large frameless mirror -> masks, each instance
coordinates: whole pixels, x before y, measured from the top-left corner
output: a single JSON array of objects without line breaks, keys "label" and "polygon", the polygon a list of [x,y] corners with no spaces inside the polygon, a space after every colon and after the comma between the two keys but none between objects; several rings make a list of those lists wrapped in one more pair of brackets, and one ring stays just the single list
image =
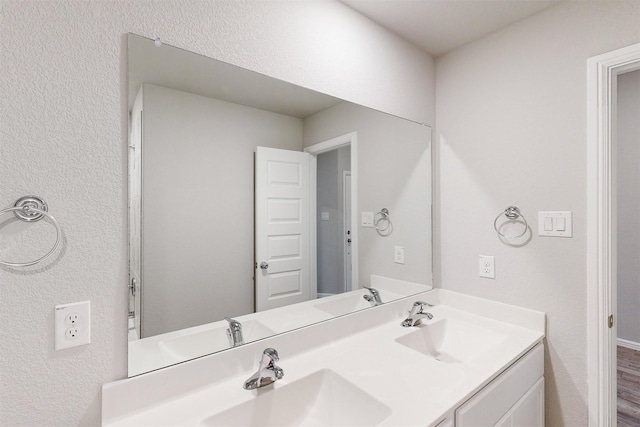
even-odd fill
[{"label": "large frameless mirror", "polygon": [[[377,305],[431,288],[432,255],[431,236],[431,131],[428,127],[164,44],[132,34],[128,36],[129,190],[129,377]],[[404,281],[396,287],[377,286],[379,276]]]}]

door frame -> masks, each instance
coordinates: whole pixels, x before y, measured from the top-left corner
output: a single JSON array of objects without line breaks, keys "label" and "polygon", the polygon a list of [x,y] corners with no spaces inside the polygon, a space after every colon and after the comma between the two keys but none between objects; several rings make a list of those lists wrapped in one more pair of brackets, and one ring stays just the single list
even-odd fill
[{"label": "door frame", "polygon": [[[343,206],[343,213],[342,217],[343,227],[343,268],[344,272],[343,285],[344,293],[352,290],[353,281],[351,281],[351,285],[348,289],[347,285],[349,273],[347,268],[348,252],[345,237],[345,231],[347,228],[347,215],[345,215],[345,207],[349,202],[349,211],[351,215],[348,216],[352,218],[352,214],[351,197],[347,201],[346,192],[347,185],[346,184],[347,177],[349,177],[349,195],[353,190],[353,186],[351,182],[351,171],[342,171]],[[351,264],[353,264],[353,231],[351,231],[348,238],[352,240],[350,245],[351,249]],[[352,221],[350,229],[353,230],[354,226]]]},{"label": "door frame", "polygon": [[[358,229],[357,225],[358,175],[358,164],[357,160],[358,154],[357,132],[352,132],[309,146],[303,150],[311,155],[311,175],[317,174],[317,155],[343,147],[350,146],[351,192],[352,245],[352,289],[359,289],[358,280]],[[317,245],[312,245],[311,252],[312,266],[311,270],[312,277],[317,277]],[[317,242],[316,215],[311,215],[311,242]],[[312,185],[311,192],[312,213],[317,211],[317,189]]]},{"label": "door frame", "polygon": [[[616,166],[615,162],[616,144],[616,126],[617,76],[623,73],[640,69],[640,43],[589,58],[587,62],[587,152],[587,293],[588,377],[588,406],[589,426],[615,426],[617,414],[616,395],[616,324],[617,320],[616,247]],[[613,316],[613,326],[609,327],[609,316]]]}]

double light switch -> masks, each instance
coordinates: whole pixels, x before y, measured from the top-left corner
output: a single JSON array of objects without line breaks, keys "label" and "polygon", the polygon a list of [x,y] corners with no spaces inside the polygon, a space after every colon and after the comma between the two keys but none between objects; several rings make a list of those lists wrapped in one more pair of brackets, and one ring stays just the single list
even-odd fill
[{"label": "double light switch", "polygon": [[542,236],[557,237],[572,237],[572,211],[542,211],[538,213],[538,235]]}]

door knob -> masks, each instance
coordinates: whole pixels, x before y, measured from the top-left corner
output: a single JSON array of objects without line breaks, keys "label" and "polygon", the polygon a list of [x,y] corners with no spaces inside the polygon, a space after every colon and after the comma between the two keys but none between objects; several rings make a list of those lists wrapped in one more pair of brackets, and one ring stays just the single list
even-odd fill
[{"label": "door knob", "polygon": [[260,268],[264,270],[268,269],[269,265],[267,264],[269,263],[263,262],[260,264]]}]

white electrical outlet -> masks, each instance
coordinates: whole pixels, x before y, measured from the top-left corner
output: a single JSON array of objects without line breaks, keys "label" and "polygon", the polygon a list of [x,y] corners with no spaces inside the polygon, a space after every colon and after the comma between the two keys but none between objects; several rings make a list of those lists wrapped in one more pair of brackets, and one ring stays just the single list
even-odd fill
[{"label": "white electrical outlet", "polygon": [[65,324],[70,327],[75,325],[79,322],[80,318],[79,312],[75,311],[71,313],[66,315],[65,320]]},{"label": "white electrical outlet", "polygon": [[480,255],[479,258],[479,276],[482,277],[495,279],[495,262],[493,256],[484,256]]},{"label": "white electrical outlet", "polygon": [[55,350],[60,350],[90,343],[91,326],[90,311],[90,301],[80,302],[55,306]]},{"label": "white electrical outlet", "polygon": [[79,335],[79,329],[75,327],[71,327],[73,328],[68,328],[65,332],[65,338],[67,339],[71,339],[75,340]]}]

